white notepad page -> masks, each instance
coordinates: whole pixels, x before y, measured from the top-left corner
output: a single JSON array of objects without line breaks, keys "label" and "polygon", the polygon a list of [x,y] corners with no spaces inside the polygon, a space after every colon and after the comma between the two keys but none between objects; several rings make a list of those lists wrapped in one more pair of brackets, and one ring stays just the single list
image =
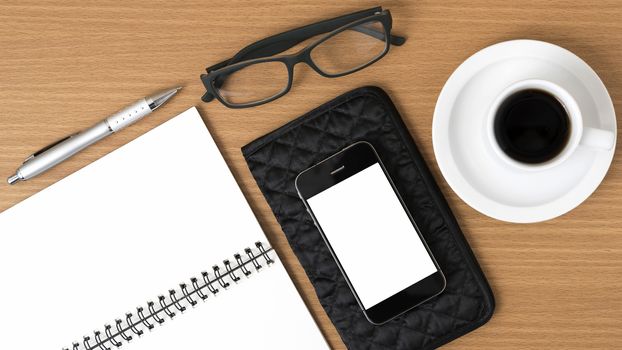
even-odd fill
[{"label": "white notepad page", "polygon": [[[0,214],[0,330],[0,349],[71,349],[72,341],[82,342],[83,335],[93,336],[94,329],[104,333],[104,323],[113,325],[116,318],[125,320],[125,312],[133,312],[149,300],[157,302],[157,296],[200,274],[226,259],[234,260],[232,255],[259,241],[268,244],[260,227],[196,109],[192,108],[86,167]],[[276,254],[271,253],[276,262],[236,284],[181,314],[176,309],[177,316],[156,327],[122,347],[130,350],[179,349],[329,349]]]}]

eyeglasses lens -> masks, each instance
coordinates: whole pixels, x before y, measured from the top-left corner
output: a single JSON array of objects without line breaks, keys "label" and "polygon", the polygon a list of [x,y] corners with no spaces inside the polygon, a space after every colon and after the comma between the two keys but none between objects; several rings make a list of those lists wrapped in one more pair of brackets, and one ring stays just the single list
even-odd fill
[{"label": "eyeglasses lens", "polygon": [[225,76],[215,83],[218,92],[222,99],[233,105],[240,105],[262,101],[271,98],[280,94],[288,87],[289,75],[287,67],[283,62],[277,61],[270,61],[250,65]]},{"label": "eyeglasses lens", "polygon": [[335,75],[347,73],[355,70],[375,60],[379,57],[387,50],[388,46],[387,35],[381,22],[377,21],[371,21],[347,29],[329,38],[314,48],[311,52],[311,58],[318,68],[325,73],[331,75]]}]

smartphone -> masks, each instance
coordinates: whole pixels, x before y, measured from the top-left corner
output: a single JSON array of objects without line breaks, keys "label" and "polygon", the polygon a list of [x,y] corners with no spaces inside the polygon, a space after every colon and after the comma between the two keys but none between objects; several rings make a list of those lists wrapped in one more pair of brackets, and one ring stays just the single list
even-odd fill
[{"label": "smartphone", "polygon": [[296,188],[367,319],[374,324],[382,324],[441,293],[445,288],[446,280],[410,213],[372,145],[360,140],[299,174],[295,181]]}]

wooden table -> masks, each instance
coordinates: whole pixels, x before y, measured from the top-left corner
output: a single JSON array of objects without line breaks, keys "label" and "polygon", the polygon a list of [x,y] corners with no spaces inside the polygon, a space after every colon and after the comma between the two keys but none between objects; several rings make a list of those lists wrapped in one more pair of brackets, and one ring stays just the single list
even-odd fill
[{"label": "wooden table", "polygon": [[390,93],[440,185],[495,292],[498,309],[489,324],[449,344],[447,349],[618,349],[622,336],[622,173],[619,157],[615,159],[603,184],[584,204],[560,218],[539,224],[519,225],[492,220],[470,208],[448,187],[438,169],[432,149],[431,132],[433,109],[440,90],[451,72],[471,54],[490,44],[514,38],[534,38],[558,44],[578,54],[597,71],[612,95],[616,109],[622,110],[622,4],[621,0],[598,1],[387,1],[382,4],[393,12],[395,32],[409,37],[406,45],[393,49],[385,58],[364,71],[338,79],[324,79],[305,66],[298,66],[292,92],[274,103],[246,110],[230,110],[215,101],[207,105],[199,101],[204,89],[198,78],[206,66],[229,57],[248,43],[289,28],[376,5],[377,1],[313,1],[306,4],[289,1],[184,1],[182,6],[173,1],[115,2],[4,0],[0,4],[0,176],[9,176],[24,157],[52,141],[88,126],[128,103],[159,88],[182,84],[184,88],[179,96],[148,119],[115,136],[110,137],[41,177],[12,187],[0,182],[0,210],[6,209],[196,104],[257,216],[331,345],[337,350],[345,347],[320,305],[311,286],[245,164],[239,147],[345,91],[364,85],[379,85]]}]

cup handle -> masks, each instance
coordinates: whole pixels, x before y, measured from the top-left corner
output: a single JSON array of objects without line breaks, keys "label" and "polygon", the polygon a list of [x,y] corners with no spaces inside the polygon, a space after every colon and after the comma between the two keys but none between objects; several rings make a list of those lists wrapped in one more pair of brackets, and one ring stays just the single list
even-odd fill
[{"label": "cup handle", "polygon": [[615,141],[614,133],[610,131],[606,130],[586,127],[583,131],[582,137],[580,141],[580,144],[596,150],[610,150],[613,148]]}]

